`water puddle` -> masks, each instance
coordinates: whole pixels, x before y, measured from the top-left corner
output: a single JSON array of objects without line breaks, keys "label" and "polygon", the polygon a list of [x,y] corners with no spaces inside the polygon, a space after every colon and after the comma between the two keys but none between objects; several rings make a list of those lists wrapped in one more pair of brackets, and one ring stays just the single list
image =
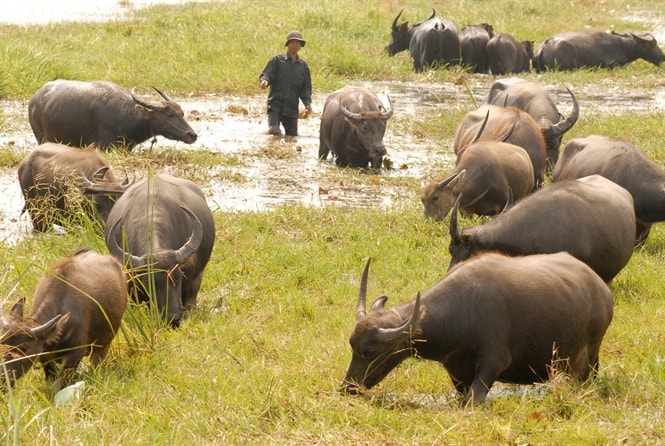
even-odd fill
[{"label": "water puddle", "polygon": [[[220,166],[219,171],[213,168],[202,186],[207,194],[211,207],[225,211],[265,211],[289,202],[311,206],[362,207],[387,207],[406,200],[419,200],[413,193],[423,181],[450,169],[455,159],[452,149],[453,134],[441,141],[415,134],[410,130],[414,122],[434,119],[441,114],[470,110],[482,102],[494,78],[490,76],[473,76],[467,85],[403,82],[382,82],[358,84],[373,89],[386,104],[389,96],[395,111],[388,124],[384,141],[394,168],[373,174],[370,181],[357,179],[358,172],[338,169],[330,160],[321,163],[318,159],[320,113],[327,95],[319,94],[313,97],[314,112],[311,118],[300,120],[298,138],[273,137],[266,134],[265,95],[247,96],[218,95],[190,98],[176,98],[199,137],[192,146],[158,137],[157,147],[171,147],[181,150],[206,150],[238,158],[237,166]],[[600,90],[596,85],[574,90],[582,107],[582,114],[640,112],[662,112],[665,107],[665,91],[636,91],[612,86]],[[25,234],[30,225],[27,215],[20,216],[23,204],[14,169],[0,170],[0,184],[4,192],[0,198],[0,241],[10,241]],[[0,101],[4,122],[0,137],[0,147],[11,146],[22,153],[36,145],[27,118],[27,101]],[[564,114],[570,113],[570,99],[564,87],[545,85]],[[126,156],[140,156],[142,150],[149,150],[149,143],[145,143]],[[138,169],[128,175],[140,178],[146,173]]]}]

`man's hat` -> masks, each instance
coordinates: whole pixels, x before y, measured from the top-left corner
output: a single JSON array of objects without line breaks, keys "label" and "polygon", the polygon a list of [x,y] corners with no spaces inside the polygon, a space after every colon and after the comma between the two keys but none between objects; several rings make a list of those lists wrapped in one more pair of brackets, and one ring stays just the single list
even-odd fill
[{"label": "man's hat", "polygon": [[305,46],[306,42],[304,39],[303,35],[301,32],[297,31],[293,31],[289,32],[286,38],[286,41],[285,46],[287,46],[289,41],[293,40],[297,40],[301,42],[303,48]]}]

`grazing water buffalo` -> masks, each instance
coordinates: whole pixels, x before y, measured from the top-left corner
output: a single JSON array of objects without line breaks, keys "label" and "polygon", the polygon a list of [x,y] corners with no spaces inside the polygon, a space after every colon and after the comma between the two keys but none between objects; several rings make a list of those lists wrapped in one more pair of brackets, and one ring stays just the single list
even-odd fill
[{"label": "grazing water buffalo", "polygon": [[534,190],[534,176],[531,161],[525,150],[520,147],[502,142],[481,140],[468,146],[458,158],[455,168],[446,178],[428,183],[422,190],[421,199],[424,206],[424,217],[442,220],[453,207],[456,199],[461,194],[460,210],[463,214],[494,215],[500,213],[511,195],[517,201]]},{"label": "grazing water buffalo", "polygon": [[533,55],[533,41],[518,41],[512,35],[505,33],[500,33],[489,40],[486,46],[486,53],[490,71],[493,74],[498,75],[525,72],[530,70],[530,62]]},{"label": "grazing water buffalo", "polygon": [[482,133],[481,139],[499,140],[522,147],[528,154],[532,163],[536,188],[540,187],[544,181],[546,161],[546,152],[545,141],[541,129],[532,117],[527,113],[514,107],[504,107],[488,104],[484,104],[476,110],[467,113],[458,127],[455,134],[454,147],[455,152],[459,157],[465,148]]},{"label": "grazing water buffalo", "polygon": [[555,183],[528,196],[487,223],[459,231],[457,222],[458,202],[454,207],[450,225],[450,250],[451,258],[449,269],[477,254],[490,251],[500,252],[512,256],[517,256],[565,251],[587,264],[606,282],[611,281],[627,263],[632,255],[635,238],[635,216],[632,197],[629,192],[617,184],[597,174],[579,179]]},{"label": "grazing water buffalo", "polygon": [[144,180],[130,187],[116,203],[108,217],[105,232],[106,243],[111,254],[129,266],[133,273],[132,282],[133,295],[142,302],[156,302],[158,310],[171,325],[177,327],[185,313],[195,308],[197,296],[201,283],[204,269],[210,257],[215,237],[214,221],[202,190],[194,182],[162,174]]},{"label": "grazing water buffalo", "polygon": [[460,55],[460,44],[457,29],[453,22],[435,16],[434,10],[430,18],[413,26],[405,22],[398,26],[397,21],[402,13],[403,9],[396,17],[392,25],[392,40],[386,47],[388,54],[393,55],[408,48],[413,62],[415,71],[420,72],[427,68],[448,64],[454,65],[459,63]]},{"label": "grazing water buffalo", "polygon": [[571,90],[567,88],[573,102],[573,109],[567,119],[560,113],[550,95],[537,83],[517,78],[497,80],[491,87],[485,103],[508,107],[515,107],[526,112],[532,116],[541,129],[545,140],[547,155],[549,161],[548,168],[552,169],[558,160],[560,147],[563,135],[573,127],[579,118],[579,106],[576,98]]},{"label": "grazing water buffalo", "polygon": [[127,182],[119,185],[115,180],[108,163],[95,148],[81,149],[48,142],[33,149],[20,163],[18,169],[18,179],[25,201],[24,210],[29,212],[35,231],[46,232],[55,223],[65,226],[73,222],[81,208],[88,208],[84,197],[89,197],[92,203],[91,212],[105,221],[115,201],[128,186]]},{"label": "grazing water buffalo", "polygon": [[[104,359],[120,326],[127,302],[127,281],[122,265],[111,256],[99,254],[88,249],[82,249],[50,268],[41,278],[34,295],[32,316],[23,319],[23,302],[18,302],[6,318],[0,318],[0,338],[7,352],[3,358],[10,385],[25,374],[38,359],[42,364],[47,380],[54,380],[53,386],[57,389],[68,384],[83,356],[91,355],[94,364]],[[58,373],[58,365],[62,366]]]},{"label": "grazing water buffalo", "polygon": [[492,26],[486,22],[481,24],[469,25],[463,28],[459,34],[459,38],[461,54],[461,65],[470,68],[473,73],[487,73],[489,69],[486,52],[486,46],[488,42],[494,35]]},{"label": "grazing water buffalo", "polygon": [[658,45],[656,39],[649,33],[637,34],[622,34],[614,32],[609,33],[602,31],[579,31],[561,33],[548,38],[541,44],[533,58],[533,68],[539,72],[549,69],[556,70],[573,70],[586,67],[612,68],[624,65],[641,58],[658,66],[665,60],[665,55]]},{"label": "grazing water buffalo", "polygon": [[82,147],[95,144],[100,149],[107,150],[114,146],[121,146],[128,150],[152,137],[159,135],[190,144],[196,141],[197,135],[185,120],[181,107],[156,88],[157,93],[163,98],[163,102],[146,102],[119,86],[110,82],[100,81],[87,82],[66,80],[55,80],[45,84],[29,99],[29,121],[38,143],[49,141]]},{"label": "grazing water buffalo", "polygon": [[599,366],[599,347],[613,316],[613,298],[607,286],[590,268],[567,253],[561,253],[510,258],[494,253],[484,254],[454,268],[440,281],[411,302],[389,309],[385,308],[386,296],[375,298],[368,314],[366,307],[368,261],[362,276],[357,304],[356,323],[350,338],[353,356],[341,388],[348,393],[356,393],[377,384],[406,358],[415,357],[439,362],[445,367],[456,389],[464,398],[465,402],[481,403],[495,381],[520,384],[546,381],[557,364],[581,381],[596,373]]},{"label": "grazing water buffalo", "polygon": [[642,150],[627,142],[596,135],[592,135],[585,138],[577,138],[570,141],[565,145],[562,155],[553,172],[553,181],[557,182],[597,174],[609,179],[626,189],[632,195],[637,222],[636,237],[636,244],[645,241],[648,236],[652,223],[661,221],[665,221],[665,172],[646,155]]},{"label": "grazing water buffalo", "polygon": [[392,104],[388,96],[389,109],[386,109],[376,94],[367,88],[347,86],[330,94],[326,100],[321,117],[319,159],[325,160],[330,152],[334,155],[336,164],[341,167],[351,167],[366,168],[369,164],[373,168],[380,168],[386,152],[383,142],[387,121],[393,114]]}]

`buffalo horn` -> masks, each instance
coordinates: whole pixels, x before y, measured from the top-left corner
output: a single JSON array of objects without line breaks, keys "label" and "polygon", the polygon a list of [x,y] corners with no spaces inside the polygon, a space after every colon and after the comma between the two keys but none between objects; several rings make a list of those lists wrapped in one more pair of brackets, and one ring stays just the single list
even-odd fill
[{"label": "buffalo horn", "polygon": [[158,108],[158,106],[149,103],[142,100],[135,95],[135,88],[133,88],[131,92],[131,96],[136,103],[150,110],[153,110]]},{"label": "buffalo horn", "polygon": [[459,243],[461,240],[461,234],[458,227],[458,215],[461,198],[462,194],[460,193],[457,198],[454,205],[451,216],[450,225],[450,232],[451,244],[455,243]]},{"label": "buffalo horn", "polygon": [[437,191],[445,187],[461,173],[461,172],[454,171],[453,173],[452,173],[447,177],[442,180],[436,187]]},{"label": "buffalo horn", "polygon": [[490,110],[488,110],[485,117],[479,130],[471,142],[467,146],[477,142],[485,128],[488,121]]},{"label": "buffalo horn", "polygon": [[513,197],[512,188],[508,187],[508,194],[506,202],[503,209],[502,209],[501,213],[504,213],[513,203]]},{"label": "buffalo horn", "polygon": [[169,102],[171,102],[171,99],[164,93],[160,90],[154,86],[151,87],[166,101]]},{"label": "buffalo horn", "polygon": [[138,266],[143,264],[144,257],[135,256],[130,253],[125,252],[119,245],[117,240],[116,233],[118,229],[118,225],[121,223],[122,219],[119,219],[114,222],[109,230],[107,240],[107,246],[111,255],[118,259],[123,259],[123,262],[125,257],[130,257],[132,266]]},{"label": "buffalo horn", "polygon": [[197,251],[202,241],[203,235],[203,228],[200,219],[189,209],[181,205],[181,209],[189,215],[193,224],[192,233],[185,244],[175,252],[175,258],[177,263],[180,264],[184,263],[189,257]]},{"label": "buffalo horn", "polygon": [[403,12],[403,8],[398,14],[394,20],[392,25],[392,29],[396,29],[397,27],[397,22]]},{"label": "buffalo horn", "polygon": [[387,97],[389,109],[381,113],[381,119],[386,120],[390,118],[393,114],[393,108],[391,100],[389,95],[387,93],[386,95],[386,99]]},{"label": "buffalo horn", "polygon": [[420,292],[418,292],[416,298],[413,312],[411,317],[399,326],[395,328],[386,329],[380,328],[377,334],[377,341],[384,343],[392,343],[406,336],[409,336],[414,330],[419,318],[420,308]]},{"label": "buffalo horn", "polygon": [[368,273],[371,260],[371,256],[367,261],[362,275],[360,285],[358,298],[357,303],[356,318],[356,322],[361,321],[365,317],[366,313],[366,299],[368,279]]},{"label": "buffalo horn", "polygon": [[570,130],[577,121],[579,116],[579,105],[577,100],[575,96],[570,88],[566,87],[572,99],[573,103],[573,109],[570,115],[565,119],[563,119],[556,124],[552,126],[552,130],[551,130],[554,135],[561,135]]},{"label": "buffalo horn", "polygon": [[[43,339],[54,327],[63,317],[62,313],[57,315],[47,322],[39,326],[35,327],[30,330],[32,335],[36,339]],[[69,316],[66,317],[69,318]]]}]

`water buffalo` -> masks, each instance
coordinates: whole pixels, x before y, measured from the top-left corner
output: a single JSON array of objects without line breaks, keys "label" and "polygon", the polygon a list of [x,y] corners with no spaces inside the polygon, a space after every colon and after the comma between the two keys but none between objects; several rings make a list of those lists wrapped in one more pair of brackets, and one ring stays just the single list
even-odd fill
[{"label": "water buffalo", "polygon": [[435,16],[435,10],[430,18],[417,24],[411,25],[406,22],[398,26],[397,21],[402,13],[403,9],[396,17],[392,25],[392,40],[386,47],[388,54],[393,55],[408,48],[413,62],[415,71],[420,72],[427,68],[448,64],[455,65],[459,63],[460,55],[460,46],[457,28],[453,22]]},{"label": "water buffalo", "polygon": [[555,183],[528,196],[490,221],[480,225],[458,230],[458,202],[453,209],[450,225],[450,241],[449,251],[451,255],[449,269],[479,253],[493,251],[515,256],[566,251],[589,266],[606,282],[611,281],[628,262],[633,252],[636,223],[632,197],[628,191],[615,183],[599,175],[594,175],[583,178]]},{"label": "water buffalo", "polygon": [[475,73],[487,73],[489,69],[486,52],[486,47],[487,43],[494,35],[492,26],[486,22],[481,24],[469,25],[463,28],[459,34],[459,38],[461,59],[460,64],[468,68]]},{"label": "water buffalo", "polygon": [[533,58],[533,68],[539,72],[546,70],[573,70],[588,67],[613,68],[625,65],[640,58],[658,66],[665,60],[665,55],[658,45],[656,39],[649,33],[633,34],[622,34],[614,32],[594,31],[577,31],[560,33],[546,39],[537,50]]},{"label": "water buffalo", "polygon": [[158,310],[172,326],[177,327],[186,313],[194,309],[204,270],[212,252],[215,236],[214,220],[202,190],[194,182],[164,174],[159,174],[132,185],[118,200],[109,215],[105,230],[105,238],[110,253],[131,268],[132,274],[131,288],[134,296],[141,302],[156,302]]},{"label": "water buffalo", "polygon": [[386,109],[376,94],[367,88],[347,86],[330,94],[326,100],[321,116],[320,129],[320,136],[319,159],[325,160],[331,152],[335,157],[336,164],[341,167],[351,167],[366,168],[369,164],[373,168],[380,168],[386,152],[383,142],[387,121],[393,114],[392,104],[388,96],[389,109]]},{"label": "water buffalo", "polygon": [[368,313],[366,307],[368,261],[362,276],[358,298],[355,325],[349,340],[354,354],[341,387],[344,392],[353,394],[376,385],[406,358],[413,357],[440,362],[447,371],[455,387],[466,403],[481,403],[495,381],[523,384],[546,381],[557,364],[578,379],[584,380],[598,371],[600,345],[613,316],[613,298],[607,285],[587,266],[567,253],[561,253],[510,258],[496,253],[483,254],[451,270],[448,275],[422,294],[418,293],[415,300],[389,309],[385,308],[386,296],[375,298]]},{"label": "water buffalo", "polygon": [[84,356],[91,355],[94,364],[104,359],[120,326],[127,302],[127,280],[122,265],[111,256],[99,254],[88,249],[82,249],[48,269],[42,277],[34,294],[32,316],[23,319],[23,302],[19,301],[8,316],[0,319],[0,337],[7,352],[4,357],[4,367],[8,374],[7,378],[11,386],[28,371],[37,359],[42,363],[46,379],[53,382],[53,386],[56,390],[68,384]]},{"label": "water buffalo", "polygon": [[553,181],[558,182],[595,174],[603,176],[625,188],[632,195],[637,222],[636,237],[637,245],[647,239],[652,222],[665,221],[665,172],[641,150],[628,142],[597,135],[592,135],[584,138],[577,138],[570,141],[565,145],[562,155],[553,172]]},{"label": "water buffalo", "polygon": [[494,140],[499,140],[522,147],[528,153],[532,163],[536,188],[540,187],[544,182],[546,162],[546,149],[544,137],[540,127],[529,114],[514,107],[505,107],[489,104],[483,104],[477,109],[466,114],[455,132],[454,147],[455,152],[459,157],[464,149],[481,134],[481,139]]},{"label": "water buffalo", "polygon": [[[81,209],[87,210],[105,221],[115,201],[129,185],[128,183],[118,184],[115,179],[106,159],[94,148],[83,149],[75,148],[55,143],[47,142],[33,149],[20,163],[18,169],[18,179],[25,201],[24,210],[29,212],[35,230],[42,232],[49,230],[54,222],[65,227],[73,222]],[[92,206],[89,210],[86,196],[91,200]]]},{"label": "water buffalo", "polygon": [[563,135],[573,127],[579,118],[579,106],[576,98],[571,89],[566,88],[572,99],[573,109],[567,119],[560,113],[548,92],[538,83],[517,78],[497,80],[491,87],[485,103],[509,107],[515,107],[526,112],[531,115],[540,127],[545,139],[547,157],[549,162],[547,167],[551,170],[558,160],[560,147]]},{"label": "water buffalo", "polygon": [[533,41],[519,41],[511,35],[506,33],[501,33],[494,36],[487,42],[486,49],[486,54],[489,67],[491,73],[497,75],[525,72],[530,70],[530,62],[533,55]]},{"label": "water buffalo", "polygon": [[156,92],[165,100],[161,102],[145,102],[114,83],[102,81],[87,82],[66,80],[55,80],[45,84],[30,98],[28,106],[30,125],[39,144],[49,141],[82,147],[94,145],[103,150],[116,146],[120,146],[128,150],[152,137],[159,135],[190,144],[196,141],[197,135],[185,120],[181,107],[155,87]]},{"label": "water buffalo", "polygon": [[534,190],[534,175],[530,158],[523,148],[503,142],[480,140],[467,147],[460,156],[453,171],[442,180],[432,181],[422,189],[421,200],[424,206],[424,217],[442,220],[453,207],[457,197],[461,195],[460,209],[463,214],[492,215],[498,214],[503,208],[511,195],[517,201]]}]

